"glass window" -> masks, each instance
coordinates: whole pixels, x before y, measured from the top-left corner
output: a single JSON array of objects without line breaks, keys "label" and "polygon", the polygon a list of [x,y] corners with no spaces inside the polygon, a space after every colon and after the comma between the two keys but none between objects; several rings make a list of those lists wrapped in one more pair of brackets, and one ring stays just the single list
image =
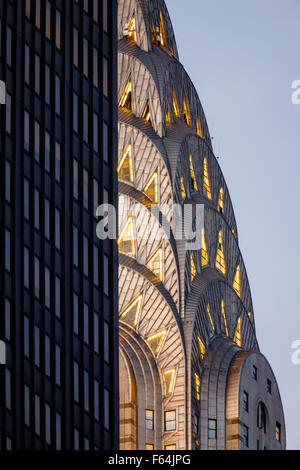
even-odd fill
[{"label": "glass window", "polygon": [[29,182],[25,177],[24,182],[24,218],[28,220],[29,220]]},{"label": "glass window", "polygon": [[94,247],[93,259],[94,271],[94,284],[97,286],[99,286],[99,251],[97,246],[95,244]]},{"label": "glass window", "polygon": [[5,339],[8,341],[10,341],[11,337],[11,304],[9,300],[7,299],[5,299]]},{"label": "glass window", "polygon": [[51,144],[50,135],[48,131],[45,131],[45,170],[49,172],[50,172],[50,160]]},{"label": "glass window", "polygon": [[76,159],[73,159],[73,197],[76,199],[78,199],[78,163]]},{"label": "glass window", "polygon": [[94,333],[94,349],[95,353],[99,354],[99,316],[95,311],[94,314],[94,325],[93,329]]},{"label": "glass window", "polygon": [[11,134],[12,128],[12,100],[11,96],[7,91],[6,96],[6,108],[5,106],[6,114],[6,126],[5,128],[7,133],[10,134]]},{"label": "glass window", "polygon": [[60,51],[61,47],[61,14],[59,10],[56,10],[56,46]]},{"label": "glass window", "polygon": [[24,419],[25,425],[30,426],[30,391],[28,386],[26,385],[24,385]]},{"label": "glass window", "polygon": [[84,305],[84,339],[85,343],[89,344],[89,308],[87,304],[85,302]]},{"label": "glass window", "polygon": [[87,412],[89,412],[89,375],[87,371],[84,371],[84,407]]},{"label": "glass window", "polygon": [[51,373],[51,348],[50,337],[47,335],[45,335],[45,372],[48,377],[50,377]]},{"label": "glass window", "polygon": [[24,113],[24,148],[28,153],[30,149],[30,116],[28,112],[26,110]]},{"label": "glass window", "polygon": [[154,411],[152,410],[146,410],[146,429],[153,430],[154,428]]},{"label": "glass window", "polygon": [[99,400],[99,393],[100,395],[99,388],[99,382],[96,380],[94,380],[94,418],[99,421],[100,417]]},{"label": "glass window", "polygon": [[47,0],[46,3],[46,36],[50,41],[51,37],[51,5],[49,0]]},{"label": "glass window", "polygon": [[105,32],[108,32],[108,4],[107,0],[103,0],[103,28]]},{"label": "glass window", "polygon": [[104,425],[107,430],[109,430],[110,424],[110,419],[109,400],[109,392],[105,387],[104,392]]},{"label": "glass window", "polygon": [[61,417],[59,413],[56,413],[56,450],[61,450],[61,440],[62,436],[61,429]]},{"label": "glass window", "polygon": [[99,17],[99,1],[97,0],[93,0],[93,18],[96,23],[98,23]]},{"label": "glass window", "polygon": [[79,402],[79,367],[78,363],[74,361],[73,369],[74,381],[74,400],[77,402]]},{"label": "glass window", "polygon": [[39,162],[40,158],[40,126],[38,121],[35,121],[34,128],[34,156],[36,161]]},{"label": "glass window", "polygon": [[8,27],[7,25],[6,32],[6,59],[7,65],[12,66],[12,30],[9,25]]},{"label": "glass window", "polygon": [[36,3],[36,26],[39,30],[41,27],[41,7],[40,0],[36,0],[35,5]]},{"label": "glass window", "polygon": [[248,412],[249,410],[249,396],[247,392],[245,391],[244,390],[243,397],[243,406],[245,411]]},{"label": "glass window", "polygon": [[84,102],[83,105],[83,138],[86,143],[90,142],[89,141],[89,109],[87,103]]},{"label": "glass window", "polygon": [[29,86],[30,84],[30,71],[31,73],[30,64],[30,48],[28,44],[25,44],[25,61],[24,76],[25,84],[26,82]]},{"label": "glass window", "polygon": [[38,190],[36,188],[34,191],[34,225],[37,230],[39,230],[40,226],[40,195]]},{"label": "glass window", "polygon": [[74,26],[73,33],[73,61],[75,66],[78,67],[79,67],[79,32],[77,28],[75,27]]},{"label": "glass window", "polygon": [[89,71],[88,69],[89,63],[88,64],[89,53],[89,43],[87,39],[87,38],[84,37],[83,42],[83,72],[86,77],[90,76],[89,75]]},{"label": "glass window", "polygon": [[11,394],[12,387],[11,386],[11,374],[10,370],[6,368],[5,371],[5,405],[7,409],[11,410],[12,399]]},{"label": "glass window", "polygon": [[108,296],[109,294],[109,261],[107,256],[105,254],[103,257],[103,282],[104,294]]},{"label": "glass window", "polygon": [[35,296],[36,298],[40,298],[40,265],[39,258],[35,257],[34,257],[34,290]]},{"label": "glass window", "polygon": [[99,204],[99,185],[98,180],[94,178],[93,183],[94,202],[94,216],[96,216],[96,212]]},{"label": "glass window", "polygon": [[10,162],[6,161],[5,162],[5,198],[7,202],[11,202],[11,166]]},{"label": "glass window", "polygon": [[243,442],[246,447],[249,447],[249,430],[248,426],[244,425],[243,426]]},{"label": "glass window", "polygon": [[93,113],[93,147],[95,152],[98,153],[99,149],[99,142],[98,125],[99,121],[98,116],[96,113]]},{"label": "glass window", "polygon": [[108,163],[108,157],[109,153],[108,146],[108,126],[104,121],[103,126],[103,159],[105,163]]},{"label": "glass window", "polygon": [[10,231],[6,230],[5,231],[5,267],[7,271],[10,271],[11,269],[11,236]]},{"label": "glass window", "polygon": [[103,61],[103,93],[108,99],[109,93],[109,68],[108,61],[104,56]]},{"label": "glass window", "polygon": [[45,267],[45,305],[49,310],[50,308],[50,270],[46,265]]},{"label": "glass window", "polygon": [[217,421],[214,419],[209,419],[208,422],[208,438],[211,439],[216,439],[217,437]]},{"label": "glass window", "polygon": [[56,207],[55,210],[55,245],[58,251],[59,250],[61,249],[61,232],[60,221],[61,215],[60,217],[60,212]]},{"label": "glass window", "polygon": [[74,293],[73,296],[73,330],[75,334],[78,334],[79,332],[79,300],[77,294]]},{"label": "glass window", "polygon": [[90,444],[88,439],[86,438],[84,438],[84,450],[89,450],[90,448]]},{"label": "glass window", "polygon": [[87,237],[85,235],[83,238],[83,261],[84,273],[87,277],[89,274],[89,242]]},{"label": "glass window", "polygon": [[25,11],[26,17],[30,19],[31,13],[31,0],[26,0],[25,9]]},{"label": "glass window", "polygon": [[85,168],[83,171],[83,202],[84,208],[88,209],[89,197],[89,175],[87,170]]},{"label": "glass window", "polygon": [[55,146],[55,178],[58,183],[60,183],[61,177],[61,147],[60,143],[56,141]]},{"label": "glass window", "polygon": [[46,443],[50,445],[51,445],[51,410],[49,405],[47,403],[45,406],[45,431]]},{"label": "glass window", "polygon": [[55,81],[55,106],[56,114],[59,115],[60,115],[61,111],[61,84],[60,77],[57,75],[56,74]]},{"label": "glass window", "polygon": [[41,423],[40,414],[40,397],[37,395],[35,395],[35,433],[38,435],[40,435],[41,428],[40,427]]},{"label": "glass window", "polygon": [[45,68],[45,98],[46,104],[50,105],[51,103],[51,86],[50,88],[51,82],[51,73],[50,68],[46,63]]},{"label": "glass window", "polygon": [[253,364],[252,375],[255,381],[256,380],[257,382],[257,367],[254,365]]},{"label": "glass window", "polygon": [[35,55],[35,91],[39,96],[40,94],[40,58],[36,53]]},{"label": "glass window", "polygon": [[109,333],[109,326],[107,322],[104,322],[104,358],[105,362],[109,363],[110,356],[109,352],[110,354]]},{"label": "glass window", "polygon": [[89,11],[89,0],[84,0],[83,4],[84,10],[87,14]]},{"label": "glass window", "polygon": [[76,429],[74,429],[74,450],[79,450],[79,431]]},{"label": "glass window", "polygon": [[164,428],[166,432],[176,430],[176,410],[170,410],[164,412]]},{"label": "glass window", "polygon": [[94,46],[93,51],[93,85],[96,87],[100,86],[99,85],[99,60],[97,47],[96,49]]},{"label": "glass window", "polygon": [[75,93],[73,93],[73,128],[74,132],[78,133],[79,128],[78,113],[78,95]]},{"label": "glass window", "polygon": [[30,325],[29,318],[26,316],[24,316],[24,353],[25,357],[29,358],[30,356],[30,339],[29,335],[30,329]]},{"label": "glass window", "polygon": [[193,428],[193,430],[194,434],[198,435],[199,431],[199,417],[198,415],[194,415]]},{"label": "glass window", "polygon": [[50,203],[46,198],[45,200],[45,236],[49,241],[50,239]]},{"label": "glass window", "polygon": [[279,442],[281,442],[281,424],[278,422],[276,422],[276,440]]},{"label": "glass window", "polygon": [[24,247],[24,288],[25,286],[28,290],[29,288],[30,281],[29,278],[29,251],[27,247]]},{"label": "glass window", "polygon": [[60,346],[56,344],[55,349],[55,371],[56,383],[59,387],[61,384],[61,350]]},{"label": "glass window", "polygon": [[38,326],[36,325],[35,324],[34,333],[34,354],[35,366],[40,367],[40,330]]},{"label": "glass window", "polygon": [[61,312],[61,283],[60,278],[56,276],[55,279],[55,314],[57,318],[60,318]]}]

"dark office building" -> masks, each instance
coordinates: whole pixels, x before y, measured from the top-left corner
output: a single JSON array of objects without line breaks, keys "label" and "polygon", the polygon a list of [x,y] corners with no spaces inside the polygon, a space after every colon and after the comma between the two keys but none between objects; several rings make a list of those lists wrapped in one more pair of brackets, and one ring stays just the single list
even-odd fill
[{"label": "dark office building", "polygon": [[115,241],[100,241],[96,234],[96,207],[104,202],[117,203],[117,181],[115,169],[117,165],[116,66],[117,0],[0,0],[0,79],[6,83],[6,105],[1,105],[0,182],[0,339],[6,344],[6,364],[0,366],[0,417],[1,449],[112,449],[118,447],[118,413],[117,250]]}]

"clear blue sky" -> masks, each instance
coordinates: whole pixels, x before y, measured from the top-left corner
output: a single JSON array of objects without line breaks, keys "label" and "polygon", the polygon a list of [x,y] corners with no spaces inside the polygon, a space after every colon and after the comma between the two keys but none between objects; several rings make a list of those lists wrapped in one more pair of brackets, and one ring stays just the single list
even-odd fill
[{"label": "clear blue sky", "polygon": [[300,367],[291,363],[291,343],[300,337],[300,154],[300,105],[293,105],[291,101],[291,85],[294,80],[300,80],[300,0],[166,0],[175,33],[180,59],[194,83],[205,111],[211,134],[214,138],[214,147],[230,191],[238,224],[240,245],[248,272],[254,305],[258,338],[261,350],[268,358],[277,378],[284,406],[287,430],[287,445],[289,449],[300,449]]}]

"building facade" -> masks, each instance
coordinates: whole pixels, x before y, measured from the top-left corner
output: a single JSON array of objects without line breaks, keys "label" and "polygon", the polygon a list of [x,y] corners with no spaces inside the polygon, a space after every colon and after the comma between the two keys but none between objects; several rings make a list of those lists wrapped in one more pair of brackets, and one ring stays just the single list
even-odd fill
[{"label": "building facade", "polygon": [[117,246],[115,241],[100,241],[96,235],[96,207],[106,201],[117,206],[117,108],[116,103],[117,81],[116,69],[117,63],[117,0],[6,0],[0,2],[0,79],[6,83],[6,105],[1,107],[0,163],[1,171],[0,200],[0,294],[0,340],[5,343],[6,363],[0,366],[0,449],[112,449],[118,447],[118,363]]},{"label": "building facade", "polygon": [[[118,0],[118,82],[119,128],[118,168],[119,184],[119,248],[120,392],[120,449],[285,449],[285,425],[280,395],[273,372],[264,356],[260,352],[256,336],[254,314],[247,274],[239,246],[237,227],[228,189],[218,162],[214,155],[206,119],[195,88],[180,62],[170,18],[163,0]],[[174,207],[186,209],[189,205],[194,211],[183,217],[194,227],[196,207],[201,207],[204,215],[200,230],[201,246],[193,249],[187,245],[187,240],[178,238]]]}]

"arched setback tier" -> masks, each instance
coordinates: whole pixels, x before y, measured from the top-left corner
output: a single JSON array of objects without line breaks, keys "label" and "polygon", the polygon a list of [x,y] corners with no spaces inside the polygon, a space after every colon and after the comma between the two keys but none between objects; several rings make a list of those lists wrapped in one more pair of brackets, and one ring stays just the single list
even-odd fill
[{"label": "arched setback tier", "polygon": [[[157,450],[172,444],[178,449],[186,449],[186,422],[185,389],[186,385],[185,368],[185,354],[182,329],[175,305],[161,283],[144,267],[138,267],[136,262],[128,257],[120,255],[119,280],[120,346],[126,353],[120,372],[120,380],[124,376],[130,377],[129,371],[133,369],[132,380],[136,388],[136,397],[130,398],[128,380],[126,386],[127,392],[121,395],[121,410],[128,409],[128,413],[123,412],[124,425],[127,418],[132,420],[129,434],[136,432],[136,446],[140,449],[146,449],[145,444],[152,444]],[[147,432],[147,418],[146,410],[153,415],[153,425]],[[124,446],[131,446],[129,436],[122,434],[122,427],[121,434],[125,440]],[[135,359],[141,348],[147,360]],[[129,344],[132,351],[128,352]],[[147,364],[151,361],[151,367]]]}]

